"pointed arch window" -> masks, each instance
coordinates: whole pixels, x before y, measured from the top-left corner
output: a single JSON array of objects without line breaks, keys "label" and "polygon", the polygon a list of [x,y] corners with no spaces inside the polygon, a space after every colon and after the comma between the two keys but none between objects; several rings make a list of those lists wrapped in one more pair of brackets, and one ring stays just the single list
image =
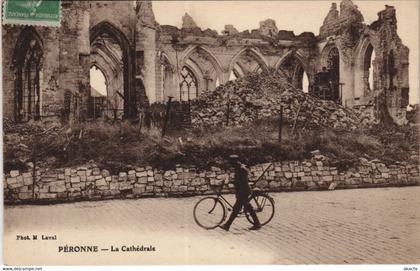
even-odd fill
[{"label": "pointed arch window", "polygon": [[370,42],[365,51],[363,61],[363,89],[364,93],[368,93],[372,91],[374,88],[374,64],[375,58],[376,58],[374,49],[371,43]]},{"label": "pointed arch window", "polygon": [[194,99],[198,97],[198,87],[197,80],[193,72],[188,67],[184,66],[181,72],[180,94],[180,101],[189,101]]},{"label": "pointed arch window", "polygon": [[15,58],[16,70],[16,81],[15,104],[15,117],[17,122],[25,122],[31,120],[39,120],[40,116],[41,101],[40,92],[41,70],[41,61],[43,53],[42,46],[36,35],[30,30],[25,30],[22,34],[21,43],[17,45],[16,52],[17,57]]}]

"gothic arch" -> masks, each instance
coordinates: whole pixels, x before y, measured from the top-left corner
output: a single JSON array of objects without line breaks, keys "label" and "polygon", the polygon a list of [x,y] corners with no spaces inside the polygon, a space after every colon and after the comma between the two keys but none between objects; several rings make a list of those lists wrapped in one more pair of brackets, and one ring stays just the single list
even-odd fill
[{"label": "gothic arch", "polygon": [[[362,96],[368,95],[378,86],[375,86],[375,79],[378,75],[377,74],[377,68],[373,58],[376,54],[377,51],[374,44],[369,36],[368,36],[360,41],[356,49],[355,68],[355,91],[354,95],[356,99]],[[371,85],[369,81],[371,75],[373,78],[373,84]],[[373,61],[373,67],[370,66]]]},{"label": "gothic arch", "polygon": [[216,87],[216,83],[223,78],[223,72],[220,63],[215,55],[208,49],[206,47],[194,45],[187,48],[181,59],[179,67],[178,76],[180,76],[181,71],[183,67],[189,63],[190,67],[197,76],[197,80],[199,84],[199,93],[207,91],[213,91]]},{"label": "gothic arch", "polygon": [[320,66],[321,68],[325,66],[326,67],[328,68],[328,62],[331,51],[332,50],[336,50],[340,59],[342,58],[342,53],[340,47],[334,42],[329,42],[322,48],[320,56]]},{"label": "gothic arch", "polygon": [[191,69],[189,65],[184,65],[181,70],[180,73],[180,81],[179,100],[182,101],[188,101],[188,102],[195,99],[199,96],[199,88],[197,76],[195,72]]},{"label": "gothic arch", "polygon": [[341,72],[342,73],[340,65],[341,59],[341,53],[338,47],[334,43],[330,43],[325,46],[321,54],[321,68],[326,67],[329,74],[330,84],[330,99],[339,102],[343,102],[339,99],[342,99],[343,93],[340,93]]},{"label": "gothic arch", "polygon": [[134,64],[132,58],[133,53],[129,42],[127,38],[122,31],[115,26],[111,23],[107,21],[103,21],[93,26],[90,30],[90,44],[92,45],[98,37],[104,34],[110,36],[120,47],[122,52],[123,68],[123,78],[124,113],[124,118],[132,118],[137,115],[136,98],[132,79],[133,77]]},{"label": "gothic arch", "polygon": [[12,62],[13,66],[17,65],[24,57],[23,53],[21,52],[26,51],[28,46],[29,46],[28,41],[34,40],[39,47],[42,52],[44,51],[43,44],[43,42],[41,38],[33,26],[28,26],[23,29],[20,34],[17,40],[13,54],[13,58]]},{"label": "gothic arch", "polygon": [[308,66],[305,62],[303,56],[297,51],[290,51],[284,55],[276,64],[275,68],[290,80],[290,82],[293,86],[306,92],[309,91],[310,85],[306,86],[309,88],[307,89],[303,89],[303,83],[305,75],[306,74],[307,79],[309,85],[309,83],[312,76],[308,72]]},{"label": "gothic arch", "polygon": [[275,65],[275,70],[278,70],[284,61],[286,61],[289,57],[293,57],[296,58],[304,69],[306,71],[304,72],[309,71],[309,66],[308,61],[302,54],[299,50],[295,51],[296,50],[290,50],[279,59]]},{"label": "gothic arch", "polygon": [[209,49],[204,46],[198,45],[194,45],[187,48],[181,61],[180,66],[182,67],[191,56],[194,51],[198,50],[202,50],[208,59],[212,64],[214,69],[215,69],[218,78],[221,78],[223,73],[221,68],[222,66],[220,62],[216,56]]},{"label": "gothic arch", "polygon": [[37,120],[41,117],[41,104],[42,100],[40,87],[42,79],[42,72],[43,54],[44,52],[42,40],[36,31],[33,27],[25,27],[21,32],[16,44],[13,55],[12,68],[14,70],[16,78],[15,83],[14,110],[15,120],[19,122],[28,121],[32,119]]},{"label": "gothic arch", "polygon": [[[188,68],[193,74],[195,78],[196,82],[197,89],[198,91],[198,95],[202,94],[201,93],[206,91],[205,87],[205,83],[203,71],[201,69],[193,60],[189,59],[188,59],[185,64],[181,67],[179,72],[180,74],[180,84],[182,80],[182,76],[181,74],[184,67]],[[179,91],[181,91],[180,88]]]},{"label": "gothic arch", "polygon": [[[104,76],[105,80],[105,83],[108,87],[109,78],[109,74],[107,73],[105,68],[103,68],[103,66],[97,62],[93,62],[95,63],[91,63],[90,68],[91,69],[95,67],[97,69],[101,71],[101,72]],[[107,90],[107,96],[108,94],[108,88]]]},{"label": "gothic arch", "polygon": [[165,62],[170,65],[173,70],[176,65],[175,62],[177,61],[173,59],[166,53],[167,52],[161,51],[160,54],[160,58],[161,62]]},{"label": "gothic arch", "polygon": [[[268,72],[269,68],[268,62],[266,61],[264,57],[259,51],[254,48],[250,48],[246,47],[247,48],[243,48],[236,53],[233,57],[229,65],[229,74],[231,73],[236,63],[243,54],[249,54],[256,61],[263,72]],[[253,71],[246,71],[249,72],[255,72],[255,70],[251,70]]]},{"label": "gothic arch", "polygon": [[109,71],[107,72],[112,74],[113,72],[114,76],[109,75],[109,78],[113,78],[117,74],[121,72],[122,72],[121,67],[118,65],[119,61],[114,61],[116,60],[112,58],[101,50],[96,50],[95,54],[91,54],[91,66],[96,64],[101,66],[103,70]]}]

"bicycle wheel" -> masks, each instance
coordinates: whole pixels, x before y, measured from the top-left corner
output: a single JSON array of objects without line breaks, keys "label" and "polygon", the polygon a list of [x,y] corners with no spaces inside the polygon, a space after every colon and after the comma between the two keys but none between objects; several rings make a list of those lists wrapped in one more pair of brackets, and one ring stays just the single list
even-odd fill
[{"label": "bicycle wheel", "polygon": [[[261,225],[265,225],[269,223],[273,217],[275,212],[275,206],[273,198],[267,195],[263,194],[258,194],[260,195],[252,195],[250,201],[250,203],[255,212],[259,220]],[[246,218],[252,225],[254,222],[252,218],[248,212],[245,212]]]},{"label": "bicycle wheel", "polygon": [[206,197],[198,201],[196,205],[195,205],[193,213],[195,222],[201,227],[207,229],[213,229],[220,225],[224,221],[226,212],[225,207],[220,200],[216,197]]}]

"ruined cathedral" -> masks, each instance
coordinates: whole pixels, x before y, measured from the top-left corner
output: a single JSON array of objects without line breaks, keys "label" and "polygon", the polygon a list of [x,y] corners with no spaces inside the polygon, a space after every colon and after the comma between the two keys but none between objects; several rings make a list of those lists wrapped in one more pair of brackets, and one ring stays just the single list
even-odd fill
[{"label": "ruined cathedral", "polygon": [[[329,99],[348,107],[376,110],[379,96],[384,97],[383,102],[393,120],[400,124],[404,123],[409,91],[408,65],[409,51],[397,34],[396,10],[390,5],[378,13],[378,19],[370,25],[365,24],[363,16],[351,0],[342,0],[339,5],[333,3],[321,26],[318,35],[307,32],[296,35],[291,31],[278,30],[275,21],[270,19],[260,22],[258,29],[240,32],[232,25],[226,25],[222,34],[210,29],[200,28],[188,14],[184,15],[182,29],[168,25],[159,25],[155,19],[150,1],[63,1],[61,27],[3,25],[3,113],[6,118],[18,122],[34,121],[72,123],[88,120],[99,110],[110,117],[132,119],[151,105],[166,102],[170,96],[174,101],[185,102],[194,101],[202,92],[211,92],[219,85],[251,73],[261,73],[272,71],[282,73],[297,88],[323,99]],[[105,78],[107,94],[99,94],[90,84],[90,69],[100,70]]]}]

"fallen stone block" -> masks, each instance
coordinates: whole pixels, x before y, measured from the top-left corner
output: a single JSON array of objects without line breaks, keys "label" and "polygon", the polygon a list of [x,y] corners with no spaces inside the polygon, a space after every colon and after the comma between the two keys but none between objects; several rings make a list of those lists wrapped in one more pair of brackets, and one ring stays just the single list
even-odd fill
[{"label": "fallen stone block", "polygon": [[102,179],[96,180],[95,185],[99,187],[100,186],[107,186],[108,184],[104,178],[100,178]]},{"label": "fallen stone block", "polygon": [[10,175],[12,178],[16,177],[20,175],[20,172],[17,170],[12,170],[10,171]]},{"label": "fallen stone block", "polygon": [[48,185],[50,185],[49,192],[55,193],[59,193],[67,191],[66,190],[65,182],[63,181],[56,181],[58,182],[53,182]]},{"label": "fallen stone block", "polygon": [[70,182],[73,183],[78,183],[82,180],[80,180],[80,176],[73,176],[70,178]]}]

